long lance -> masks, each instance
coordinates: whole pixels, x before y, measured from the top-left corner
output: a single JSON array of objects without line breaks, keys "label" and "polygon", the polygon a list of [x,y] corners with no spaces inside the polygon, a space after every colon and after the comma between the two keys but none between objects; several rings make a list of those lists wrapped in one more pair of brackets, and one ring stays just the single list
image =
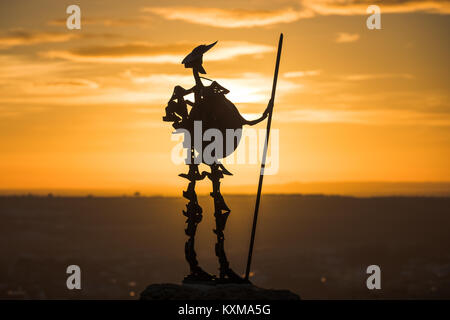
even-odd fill
[{"label": "long lance", "polygon": [[279,40],[277,56],[272,89],[271,98],[271,106],[269,111],[266,131],[265,142],[264,146],[259,179],[258,188],[255,207],[253,221],[251,237],[250,241],[248,257],[245,278],[247,281],[249,280],[252,257],[256,230],[259,207],[261,195],[264,173],[268,144],[270,132],[273,110],[279,67],[281,55],[283,39],[283,35],[281,32]]}]

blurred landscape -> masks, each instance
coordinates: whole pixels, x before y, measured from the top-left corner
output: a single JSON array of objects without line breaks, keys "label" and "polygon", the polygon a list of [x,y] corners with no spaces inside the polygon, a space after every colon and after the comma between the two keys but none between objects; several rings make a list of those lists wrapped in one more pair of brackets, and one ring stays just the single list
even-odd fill
[{"label": "blurred landscape", "polygon": [[[263,195],[255,245],[252,280],[256,285],[267,288],[289,289],[305,299],[408,298],[450,298],[450,197],[382,197],[364,198],[312,195]],[[77,197],[33,196],[0,196],[0,299],[136,299],[146,286],[153,283],[180,283],[188,271],[188,264],[184,261],[185,219],[181,212],[187,202],[179,197]],[[232,211],[225,232],[227,254],[234,270],[242,274],[245,268],[255,197],[248,195],[224,196]],[[201,267],[212,273],[217,273],[218,264],[214,252],[215,237],[212,198],[202,195],[199,200],[204,212],[196,240],[198,257]],[[69,291],[66,287],[66,267],[72,264],[81,266],[82,290]],[[370,291],[366,287],[366,267],[373,264],[381,266],[381,290]]]}]

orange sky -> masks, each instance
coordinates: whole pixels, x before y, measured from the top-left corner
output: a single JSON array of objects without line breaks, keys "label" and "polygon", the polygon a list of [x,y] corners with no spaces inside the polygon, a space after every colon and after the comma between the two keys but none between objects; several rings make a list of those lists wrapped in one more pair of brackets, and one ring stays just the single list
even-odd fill
[{"label": "orange sky", "polygon": [[[266,177],[265,184],[274,185],[298,182],[351,181],[450,181],[450,150],[449,59],[450,1],[285,0],[273,1],[117,1],[32,1],[18,0],[0,4],[0,159],[0,189],[87,189],[139,190],[150,193],[180,193],[186,183],[176,175],[187,170],[185,166],[172,164],[170,154],[176,142],[170,140],[171,125],[161,121],[166,104],[176,83],[189,88],[194,82],[191,73],[179,63],[195,46],[219,40],[218,44],[204,56],[204,66],[209,76],[231,91],[228,96],[245,115],[263,112],[270,95],[278,34],[283,31],[285,38],[272,128],[279,130],[280,165],[278,174]],[[234,176],[224,180],[224,186],[235,192],[248,185],[256,185],[260,165],[227,165]],[[82,30],[66,30],[66,6],[79,3],[82,14]],[[367,30],[365,7],[378,3],[381,8],[382,30]]]}]

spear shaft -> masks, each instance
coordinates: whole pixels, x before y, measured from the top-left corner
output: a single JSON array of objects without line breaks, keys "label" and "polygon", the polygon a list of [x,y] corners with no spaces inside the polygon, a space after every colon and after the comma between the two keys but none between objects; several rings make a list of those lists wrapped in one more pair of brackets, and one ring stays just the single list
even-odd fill
[{"label": "spear shaft", "polygon": [[254,245],[256,229],[259,207],[261,196],[265,165],[266,158],[269,138],[272,118],[275,96],[281,54],[283,39],[283,35],[281,32],[279,40],[277,55],[272,89],[271,98],[271,106],[268,117],[265,140],[261,165],[259,181],[254,213],[252,229],[246,270],[245,279],[248,280],[250,275],[250,270]]}]

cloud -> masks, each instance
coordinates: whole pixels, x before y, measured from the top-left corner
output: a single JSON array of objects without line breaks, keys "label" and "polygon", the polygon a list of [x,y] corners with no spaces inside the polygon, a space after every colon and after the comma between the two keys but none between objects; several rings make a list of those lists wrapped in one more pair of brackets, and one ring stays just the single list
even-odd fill
[{"label": "cloud", "polygon": [[303,77],[316,76],[320,74],[321,72],[321,70],[309,70],[307,71],[293,71],[284,73],[283,76],[285,78],[298,78]]},{"label": "cloud", "polygon": [[342,80],[351,81],[361,81],[370,80],[395,78],[400,79],[413,79],[414,77],[413,75],[405,73],[385,73],[381,74],[356,74],[348,75],[341,77]]},{"label": "cloud", "polygon": [[58,42],[63,42],[71,40],[79,37],[81,35],[74,33],[62,32],[48,32],[28,31],[20,29],[17,29],[8,31],[2,35],[0,35],[0,48],[6,48],[23,45],[30,45],[39,43]]},{"label": "cloud", "polygon": [[18,108],[16,107],[1,107],[0,105],[0,119],[5,118],[15,118],[20,117],[26,115],[34,114],[46,111],[48,109],[44,107],[30,106]]},{"label": "cloud", "polygon": [[342,33],[338,33],[336,38],[335,41],[335,42],[340,43],[347,43],[356,42],[360,38],[359,34],[355,33],[350,33],[340,32]]},{"label": "cloud", "polygon": [[117,34],[103,33],[96,34],[90,33],[61,32],[54,32],[32,31],[21,29],[12,29],[14,30],[9,30],[0,36],[0,48],[4,49],[17,46],[33,45],[37,44],[46,43],[67,42],[76,39],[89,39],[104,38],[108,39],[115,38],[119,38]]},{"label": "cloud", "polygon": [[[153,22],[153,18],[146,16],[139,16],[132,18],[105,18],[101,17],[89,18],[83,17],[82,21],[82,25],[101,25],[109,27],[112,26],[127,26],[134,25],[143,26],[148,25]],[[66,26],[66,19],[55,19],[47,22],[48,25],[55,26]]]},{"label": "cloud", "polygon": [[[101,89],[100,82],[95,79],[89,79],[78,74],[81,69],[68,63],[60,61],[41,61],[37,59],[28,59],[22,56],[6,55],[0,55],[0,83],[0,103],[8,104],[10,103],[15,104],[20,103],[24,105],[38,104],[57,101],[70,102],[67,98],[73,96],[87,93],[91,94]],[[77,76],[71,76],[76,71]]]},{"label": "cloud", "polygon": [[145,8],[142,10],[162,17],[168,20],[178,20],[196,24],[225,28],[246,28],[266,26],[282,23],[289,23],[304,18],[312,16],[306,11],[299,11],[289,8],[274,10],[253,10],[231,9],[210,8],[188,7],[154,7],[152,8]]},{"label": "cloud", "polygon": [[450,14],[450,0],[394,0],[304,0],[300,1],[292,1],[292,6],[286,8],[274,10],[258,10],[226,9],[184,6],[164,7],[146,7],[141,10],[161,17],[167,20],[176,20],[190,23],[223,28],[246,28],[268,26],[284,23],[291,23],[301,19],[310,18],[317,16],[338,15],[367,15],[366,9],[371,5],[380,5],[382,13],[399,13],[422,12],[441,14]]},{"label": "cloud", "polygon": [[11,80],[24,79],[29,79],[30,76],[35,77],[41,77],[63,71],[65,71],[64,67],[61,62],[43,63],[36,60],[29,60],[18,56],[8,55],[0,55],[0,65],[2,66],[0,69],[0,80],[5,80],[10,83]]},{"label": "cloud", "polygon": [[445,14],[450,14],[450,0],[367,0],[303,0],[302,3],[308,9],[319,15],[366,15],[368,6],[373,5],[378,5],[381,9],[381,13],[399,13],[422,12]]},{"label": "cloud", "polygon": [[85,79],[75,78],[71,79],[57,80],[52,81],[36,82],[35,85],[37,85],[45,87],[53,87],[66,88],[73,89],[74,87],[85,88],[95,89],[99,88],[99,84],[97,82]]},{"label": "cloud", "polygon": [[324,109],[320,110],[308,109],[303,109],[299,110],[280,110],[274,113],[274,120],[282,122],[317,123],[339,123],[369,125],[414,125],[439,126],[450,126],[450,117],[446,114],[442,114],[429,112],[425,112],[413,110],[385,110],[381,109],[373,110],[342,110]]},{"label": "cloud", "polygon": [[[85,79],[81,78],[69,78],[55,75],[42,79],[35,80],[19,79],[14,82],[14,90],[3,88],[1,92],[0,103],[10,103],[28,105],[72,105],[119,104],[135,104],[141,106],[160,105],[163,113],[163,107],[171,95],[175,85],[180,85],[186,88],[192,87],[195,83],[192,75],[184,74],[146,73],[132,69],[117,75],[114,79],[106,78]],[[246,111],[262,112],[264,105],[269,101],[272,82],[272,76],[259,73],[242,73],[229,77],[221,77],[214,79],[231,91],[227,96],[232,102],[239,104],[256,104],[254,105],[245,105]],[[278,102],[286,94],[302,86],[285,79],[279,79]],[[209,81],[204,80],[205,85],[209,85]]]},{"label": "cloud", "polygon": [[[226,77],[214,79],[231,92],[227,96],[233,103],[267,103],[270,96],[272,77],[258,73],[244,73],[236,77]],[[193,86],[193,80],[192,76],[176,74],[152,74],[148,75],[140,74],[130,71],[126,71],[123,75],[136,84],[144,85],[152,89],[155,94],[158,90],[162,95],[160,98],[164,99],[168,97],[167,87],[171,88],[176,85],[180,85],[186,88]],[[301,85],[288,80],[280,79],[277,93],[279,97],[294,90],[301,88]],[[210,84],[205,79],[204,84]]]},{"label": "cloud", "polygon": [[[195,47],[195,45],[187,44],[159,45],[148,43],[131,43],[125,44],[106,46],[94,46],[68,51],[49,51],[42,54],[49,58],[57,58],[80,62],[111,63],[142,63],[165,64],[163,63],[177,64],[181,63],[183,57]],[[207,61],[214,61],[232,59],[239,56],[261,54],[274,51],[274,47],[266,45],[246,42],[224,41],[207,55]]]},{"label": "cloud", "polygon": [[363,111],[341,110],[325,109],[321,110],[305,109],[299,110],[280,110],[274,114],[274,120],[282,122],[297,122],[320,123],[364,123],[364,117],[361,116],[367,112]]}]

